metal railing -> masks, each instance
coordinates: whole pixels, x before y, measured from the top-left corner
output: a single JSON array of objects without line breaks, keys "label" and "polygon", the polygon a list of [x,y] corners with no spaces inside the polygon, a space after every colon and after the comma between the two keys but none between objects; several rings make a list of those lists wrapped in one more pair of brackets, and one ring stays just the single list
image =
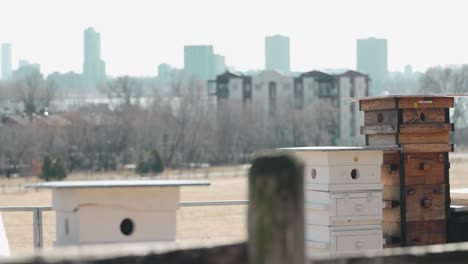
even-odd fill
[{"label": "metal railing", "polygon": [[[0,206],[0,212],[32,212],[33,222],[33,244],[34,248],[43,248],[44,238],[43,234],[43,230],[42,211],[53,211],[53,208],[50,206]],[[193,201],[181,202],[179,206],[184,207],[207,206],[219,206],[242,205],[248,205],[248,200],[216,200],[214,201]]]},{"label": "metal railing", "polygon": [[248,205],[248,201],[246,200],[218,200],[216,201],[195,201],[181,202],[180,205],[182,207],[203,206],[218,206],[237,205]]},{"label": "metal railing", "polygon": [[33,218],[33,242],[34,248],[43,248],[43,235],[42,212],[45,211],[51,211],[53,210],[51,206],[1,206],[0,211],[5,212],[27,212],[31,210]]}]

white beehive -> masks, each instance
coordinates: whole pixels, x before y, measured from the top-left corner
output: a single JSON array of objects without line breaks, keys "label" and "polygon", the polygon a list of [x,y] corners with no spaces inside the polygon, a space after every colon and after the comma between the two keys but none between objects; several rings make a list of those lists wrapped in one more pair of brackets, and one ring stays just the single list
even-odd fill
[{"label": "white beehive", "polygon": [[380,225],[348,226],[334,227],[315,225],[306,225],[306,253],[309,258],[318,257],[326,255],[334,255],[347,254],[365,251],[382,251],[383,245],[383,237],[382,230]]},{"label": "white beehive", "polygon": [[383,241],[381,225],[382,221],[382,197],[381,168],[383,161],[383,149],[355,147],[302,147],[300,148],[286,148],[281,150],[290,152],[305,164],[304,175],[304,190],[306,234],[305,238],[307,257],[312,258],[317,256],[347,254],[370,250],[383,250]]},{"label": "white beehive", "polygon": [[197,181],[153,180],[131,180],[126,181],[81,181],[47,182],[34,185],[35,188],[52,188],[52,205],[56,213],[56,240],[55,245],[76,245],[121,242],[170,241],[176,240],[176,212],[179,207],[181,186],[208,186],[208,182]]}]

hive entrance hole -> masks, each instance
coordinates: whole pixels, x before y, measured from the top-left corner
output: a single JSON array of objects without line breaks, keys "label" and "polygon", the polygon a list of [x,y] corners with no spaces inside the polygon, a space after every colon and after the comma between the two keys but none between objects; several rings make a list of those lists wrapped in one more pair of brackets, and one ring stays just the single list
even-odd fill
[{"label": "hive entrance hole", "polygon": [[316,169],[315,171],[314,167],[311,171],[311,175],[312,179],[315,179],[317,175]]},{"label": "hive entrance hole", "polygon": [[355,169],[354,168],[351,172],[351,178],[355,180],[359,178],[359,170]]},{"label": "hive entrance hole", "polygon": [[377,117],[379,123],[382,123],[383,121],[383,114],[381,113],[379,113]]},{"label": "hive entrance hole", "polygon": [[420,113],[420,119],[421,121],[425,121],[425,114],[424,113]]},{"label": "hive entrance hole", "polygon": [[127,236],[131,235],[133,233],[134,229],[134,225],[132,220],[128,218],[126,218],[121,222],[120,227],[120,229],[121,233]]}]

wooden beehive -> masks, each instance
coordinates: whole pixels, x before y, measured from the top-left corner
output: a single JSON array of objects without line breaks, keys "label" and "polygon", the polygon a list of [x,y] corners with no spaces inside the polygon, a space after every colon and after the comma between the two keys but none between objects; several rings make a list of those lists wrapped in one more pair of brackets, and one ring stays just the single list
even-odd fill
[{"label": "wooden beehive", "polygon": [[387,239],[386,246],[404,246],[446,243],[447,223],[450,213],[449,170],[448,152],[453,151],[453,145],[450,141],[450,133],[455,128],[450,122],[449,110],[454,107],[454,98],[449,96],[427,96],[409,95],[407,96],[388,96],[360,99],[360,108],[364,113],[364,124],[361,128],[361,132],[366,138],[366,145],[377,146],[394,147],[394,150],[384,151],[383,163],[381,172],[384,204],[382,226],[384,235]]}]

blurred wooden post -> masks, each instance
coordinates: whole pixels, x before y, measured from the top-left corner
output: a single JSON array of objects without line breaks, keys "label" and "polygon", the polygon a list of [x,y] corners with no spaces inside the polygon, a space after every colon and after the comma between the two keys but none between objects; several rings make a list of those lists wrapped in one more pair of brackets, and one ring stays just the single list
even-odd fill
[{"label": "blurred wooden post", "polygon": [[249,264],[293,264],[304,263],[304,225],[303,168],[302,164],[290,156],[284,154],[272,153],[257,157],[253,162],[249,172],[249,197],[248,220],[248,254]]}]

